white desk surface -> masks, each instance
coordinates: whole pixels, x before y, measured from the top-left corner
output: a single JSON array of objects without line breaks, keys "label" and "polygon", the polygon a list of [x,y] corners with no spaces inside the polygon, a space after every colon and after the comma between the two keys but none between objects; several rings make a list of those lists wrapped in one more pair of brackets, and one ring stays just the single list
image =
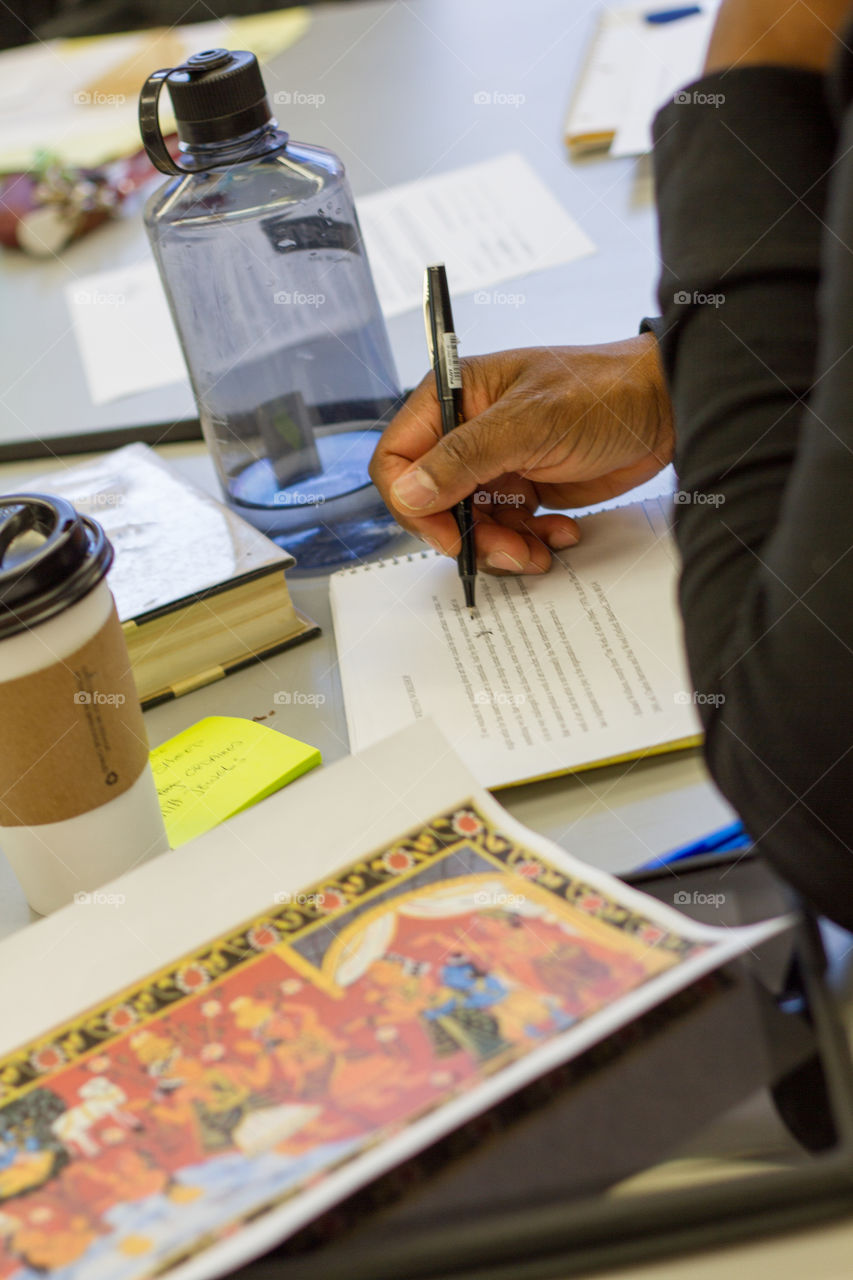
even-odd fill
[{"label": "white desk surface", "polygon": [[[620,872],[731,820],[731,810],[710,784],[698,749],[590,771],[503,791],[501,800],[516,817],[572,852],[605,869]],[[318,747],[329,764],[349,750],[328,599],[327,577],[291,578],[290,584],[295,603],[323,627],[321,637],[145,713],[152,747],[207,715],[269,716],[266,723]],[[217,491],[212,467],[202,444],[167,445],[161,452],[190,479]],[[0,854],[0,935],[29,921],[29,908]],[[15,490],[57,462],[26,462],[0,467],[0,490]],[[323,705],[276,704],[274,696],[280,689],[325,694]]]},{"label": "white desk surface", "polygon": [[[599,252],[574,264],[524,279],[522,306],[477,306],[470,295],[453,302],[464,354],[528,345],[605,341],[635,333],[640,317],[654,311],[655,235],[647,165],[599,158],[569,163],[561,131],[575,75],[592,29],[595,0],[527,0],[521,21],[517,6],[492,0],[370,1],[319,6],[307,36],[275,60],[266,76],[270,93],[284,88],[325,95],[324,107],[294,106],[280,122],[292,135],[329,146],[344,157],[356,195],[516,149],[521,150],[595,242]],[[51,436],[195,416],[188,385],[176,384],[99,407],[91,404],[62,292],[68,282],[91,271],[143,260],[148,251],[138,213],[99,230],[54,261],[36,262],[7,252],[0,263],[5,304],[0,322],[0,441]],[[598,866],[618,872],[729,820],[730,811],[710,785],[699,754],[695,750],[504,791],[501,799],[516,817]],[[329,762],[348,751],[325,577],[292,579],[293,598],[323,627],[323,637],[146,714],[152,746],[209,713],[262,716],[276,710],[268,722],[320,747]],[[817,1280],[848,1280],[853,1230],[844,1224],[779,1241],[607,1273],[610,1280],[719,1280],[773,1271],[778,1280],[811,1275]],[[403,384],[413,385],[426,369],[421,315],[414,311],[392,320],[389,329]],[[31,916],[7,865],[0,856],[0,936],[28,923]],[[201,445],[184,445],[162,451],[191,479],[214,488],[213,471]],[[283,688],[324,692],[323,706],[276,706],[273,694]],[[0,489],[14,488],[44,467],[25,462],[0,468]],[[482,90],[525,97],[521,106],[478,105],[474,95]]]}]

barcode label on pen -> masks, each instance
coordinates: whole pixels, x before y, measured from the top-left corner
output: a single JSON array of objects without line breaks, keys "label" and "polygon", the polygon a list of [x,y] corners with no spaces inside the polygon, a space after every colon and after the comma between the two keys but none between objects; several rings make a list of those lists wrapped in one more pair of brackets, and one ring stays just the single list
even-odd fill
[{"label": "barcode label on pen", "polygon": [[443,336],[444,355],[447,385],[452,389],[462,389],[461,369],[459,364],[457,335],[453,332],[446,332]]}]

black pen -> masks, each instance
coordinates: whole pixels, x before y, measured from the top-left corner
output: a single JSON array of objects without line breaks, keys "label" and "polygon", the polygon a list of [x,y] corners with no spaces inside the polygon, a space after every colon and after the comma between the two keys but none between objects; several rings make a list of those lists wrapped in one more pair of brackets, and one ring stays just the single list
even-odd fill
[{"label": "black pen", "polygon": [[[464,422],[462,407],[462,381],[458,355],[458,341],[454,329],[445,266],[441,264],[427,267],[424,282],[424,314],[428,347],[436,381],[436,389],[442,416],[442,430],[445,435]],[[472,498],[468,497],[455,504],[453,511],[461,538],[461,549],[457,562],[467,607],[473,609],[475,604],[476,558]]]}]

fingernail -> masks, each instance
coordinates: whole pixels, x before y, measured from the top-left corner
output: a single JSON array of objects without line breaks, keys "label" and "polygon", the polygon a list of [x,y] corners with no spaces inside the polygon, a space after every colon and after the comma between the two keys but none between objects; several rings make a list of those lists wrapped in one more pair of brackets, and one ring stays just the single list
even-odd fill
[{"label": "fingernail", "polygon": [[443,548],[437,540],[428,537],[423,540],[438,553],[444,555],[445,553]]},{"label": "fingernail", "polygon": [[514,573],[522,573],[525,566],[520,562],[505,552],[498,551],[488,554],[486,561],[486,565],[491,568]]},{"label": "fingernail", "polygon": [[429,475],[421,468],[414,468],[401,476],[394,484],[391,491],[396,504],[411,510],[418,510],[430,505],[434,502],[438,493],[438,487]]},{"label": "fingernail", "polygon": [[547,542],[549,547],[554,550],[561,550],[577,544],[579,540],[578,536],[574,532],[562,529],[553,531],[547,536]]}]

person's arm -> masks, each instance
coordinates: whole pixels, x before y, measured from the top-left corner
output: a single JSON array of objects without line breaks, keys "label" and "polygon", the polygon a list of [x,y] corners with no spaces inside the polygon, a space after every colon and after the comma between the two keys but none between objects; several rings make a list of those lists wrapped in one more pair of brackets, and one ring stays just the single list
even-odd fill
[{"label": "person's arm", "polygon": [[658,114],[655,126],[655,164],[663,266],[659,294],[664,321],[661,346],[677,423],[677,538],[682,558],[681,600],[691,672],[706,733],[706,756],[712,773],[767,856],[824,911],[853,927],[853,341],[853,121],[846,120],[840,144],[826,103],[824,78],[815,70],[762,66],[732,57],[725,30],[712,47],[712,67],[742,62],[740,69],[707,76]]}]

